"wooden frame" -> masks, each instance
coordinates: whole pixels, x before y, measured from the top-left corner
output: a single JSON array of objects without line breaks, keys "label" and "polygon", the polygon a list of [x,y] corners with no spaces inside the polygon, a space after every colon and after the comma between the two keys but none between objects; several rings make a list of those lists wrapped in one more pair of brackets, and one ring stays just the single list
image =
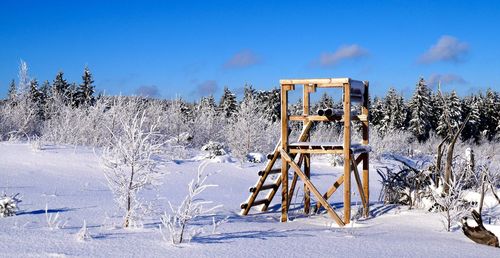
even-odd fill
[{"label": "wooden frame", "polygon": [[[246,216],[252,206],[263,205],[262,211],[266,210],[279,187],[281,187],[281,222],[288,222],[288,210],[292,196],[294,192],[298,178],[304,182],[304,210],[306,214],[310,212],[311,192],[317,201],[315,206],[318,211],[322,206],[334,221],[341,226],[350,223],[351,211],[351,172],[353,174],[362,203],[365,218],[369,215],[369,148],[364,148],[369,144],[368,97],[369,82],[359,81],[348,78],[328,78],[326,79],[296,79],[280,80],[281,90],[281,140],[277,145],[256,186],[251,189],[252,194],[246,203],[242,204],[242,214]],[[310,178],[311,170],[311,154],[328,154],[331,153],[343,155],[344,161],[343,173],[324,194],[322,196]],[[337,113],[329,117],[316,115],[310,113],[310,94],[316,92],[316,88],[339,88],[343,90],[343,109],[341,114]],[[340,145],[328,145],[324,146],[307,142],[310,136],[309,132],[314,122],[338,121],[343,122],[344,139]],[[296,85],[303,85],[303,114],[290,116],[288,112],[288,92],[295,90]],[[343,219],[338,215],[328,201],[341,185],[343,186]],[[289,121],[303,121],[303,130],[298,140],[299,144],[289,143]],[[362,122],[362,140],[361,145],[351,145],[351,122]],[[279,177],[270,185],[264,185],[269,173],[278,173]],[[352,102],[361,102],[361,113],[356,113],[351,112]],[[257,194],[262,190],[271,190],[264,200],[256,200]],[[281,169],[272,169],[273,165],[281,156]],[[293,169],[294,175],[289,188],[289,168]],[[359,175],[358,164],[362,164],[362,176]],[[294,161],[297,156],[299,161]]]}]

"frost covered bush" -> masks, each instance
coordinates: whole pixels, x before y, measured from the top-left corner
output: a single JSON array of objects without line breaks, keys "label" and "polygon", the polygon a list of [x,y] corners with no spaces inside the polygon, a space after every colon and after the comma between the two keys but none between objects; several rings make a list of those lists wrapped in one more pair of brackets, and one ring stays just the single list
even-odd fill
[{"label": "frost covered bush", "polygon": [[404,131],[392,131],[384,137],[376,133],[370,133],[370,146],[372,150],[370,154],[370,158],[379,159],[385,154],[389,153],[394,154],[398,154],[406,156],[411,156],[412,148],[412,136],[410,132]]},{"label": "frost covered bush", "polygon": [[19,194],[11,195],[13,196],[8,196],[4,193],[3,197],[0,197],[0,217],[7,217],[16,215],[16,213],[18,209],[18,203],[21,202],[20,197],[19,199]]},{"label": "frost covered bush", "polygon": [[[222,206],[205,207],[213,202],[209,201],[205,201],[199,197],[207,188],[216,187],[216,185],[205,184],[209,174],[204,173],[205,168],[210,163],[204,162],[198,167],[197,176],[188,185],[188,193],[181,204],[175,209],[169,201],[170,212],[165,212],[161,217],[161,223],[166,230],[167,236],[164,232],[160,224],[160,232],[162,233],[163,239],[172,243],[173,244],[179,244],[187,241],[188,242],[194,237],[204,232],[202,227],[192,227],[191,223],[198,217],[204,215],[210,215],[212,211]],[[214,220],[214,228],[216,224]]]},{"label": "frost covered bush", "polygon": [[[429,186],[432,192],[432,195],[435,201],[438,206],[438,210],[440,213],[444,228],[447,231],[451,231],[453,226],[457,225],[457,224],[466,213],[471,206],[468,202],[464,200],[465,193],[464,189],[463,178],[457,177],[450,181],[448,188],[448,193],[445,193],[444,188],[444,184],[442,183],[437,188],[432,184]],[[444,182],[442,179],[441,182]]]},{"label": "frost covered bush", "polygon": [[266,158],[264,154],[256,152],[252,152],[252,153],[247,154],[246,158],[248,162],[253,163],[260,163],[265,162],[263,161],[267,159]]},{"label": "frost covered bush", "polygon": [[125,210],[124,221],[124,227],[128,227],[140,219],[140,212],[144,205],[136,194],[143,189],[150,186],[155,186],[159,184],[160,173],[156,168],[156,162],[153,157],[160,153],[163,144],[159,141],[156,131],[158,124],[157,120],[150,121],[146,116],[144,111],[137,111],[136,114],[130,117],[122,117],[117,122],[120,126],[121,135],[113,132],[110,145],[103,150],[102,156],[105,169],[105,174],[108,184],[114,195],[120,209]]},{"label": "frost covered bush", "polygon": [[209,141],[208,143],[203,146],[202,146],[201,150],[204,151],[208,152],[207,157],[207,158],[211,159],[216,157],[217,156],[221,156],[226,155],[226,151],[224,150],[224,146],[223,144],[219,142]]},{"label": "frost covered bush", "polygon": [[46,204],[45,209],[45,216],[47,225],[50,230],[53,230],[62,228],[66,225],[66,221],[62,221],[60,217],[60,213],[58,212],[57,212],[54,214],[50,213],[48,208],[48,204]]},{"label": "frost covered bush", "polygon": [[249,96],[241,103],[236,120],[232,123],[228,125],[228,142],[231,150],[231,154],[243,163],[246,159],[247,155],[252,152],[261,152],[266,153],[271,151],[274,147],[279,138],[279,123],[266,119],[264,114],[258,108],[258,106],[254,97]]},{"label": "frost covered bush", "polygon": [[77,241],[82,242],[87,241],[92,239],[92,237],[87,227],[86,221],[84,220],[82,228],[79,231],[76,235],[76,237]]}]

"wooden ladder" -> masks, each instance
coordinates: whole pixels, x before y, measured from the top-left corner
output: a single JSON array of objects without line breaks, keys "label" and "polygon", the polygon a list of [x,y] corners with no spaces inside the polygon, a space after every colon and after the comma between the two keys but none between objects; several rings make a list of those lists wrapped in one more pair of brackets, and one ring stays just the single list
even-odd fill
[{"label": "wooden ladder", "polygon": [[[281,139],[277,144],[272,153],[268,155],[268,161],[264,169],[258,172],[259,178],[255,186],[249,188],[250,195],[246,202],[241,204],[241,215],[247,215],[252,207],[262,205],[260,211],[266,211],[280,186],[281,186],[281,168],[273,168],[276,161],[281,158]],[[305,141],[308,137],[308,133],[312,125],[312,122],[308,122],[304,127],[298,141]],[[267,184],[266,183],[269,175],[278,174],[280,175],[273,181]],[[265,198],[257,200],[259,193],[270,189]],[[291,199],[295,187],[292,186],[288,195],[289,196],[288,205],[290,204]],[[301,154],[297,163],[300,167],[304,159]],[[294,172],[294,177],[292,183],[293,186],[295,186],[297,180],[297,176]],[[293,154],[290,158],[294,159],[297,155]]]}]

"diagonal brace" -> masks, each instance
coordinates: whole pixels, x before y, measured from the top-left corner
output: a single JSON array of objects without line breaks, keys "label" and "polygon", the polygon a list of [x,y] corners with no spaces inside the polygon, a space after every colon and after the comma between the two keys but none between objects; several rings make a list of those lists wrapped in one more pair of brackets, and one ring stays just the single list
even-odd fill
[{"label": "diagonal brace", "polygon": [[[284,160],[290,165],[301,179],[313,193],[316,197],[317,199],[327,211],[330,216],[331,217],[332,217],[339,226],[345,226],[345,224],[335,211],[333,209],[330,205],[323,197],[321,194],[304,173],[300,168],[283,149],[280,149],[281,155]],[[283,206],[282,209],[284,208]]]}]

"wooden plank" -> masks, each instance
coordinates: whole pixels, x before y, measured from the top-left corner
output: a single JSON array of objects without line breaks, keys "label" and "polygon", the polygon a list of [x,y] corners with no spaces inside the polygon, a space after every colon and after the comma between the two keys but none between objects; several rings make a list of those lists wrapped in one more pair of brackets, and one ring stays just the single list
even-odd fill
[{"label": "wooden plank", "polygon": [[258,175],[261,176],[262,176],[267,173],[267,175],[272,174],[276,174],[281,173],[281,168],[277,168],[275,169],[265,170],[267,169],[258,172]]},{"label": "wooden plank", "polygon": [[243,209],[248,209],[246,208],[260,205],[267,203],[269,201],[266,199],[260,199],[262,200],[257,200],[255,201],[251,204],[247,203],[241,204],[240,208]]},{"label": "wooden plank", "polygon": [[350,193],[351,181],[350,175],[351,173],[351,160],[350,162],[351,152],[350,148],[351,144],[351,126],[350,121],[351,113],[350,90],[350,84],[345,82],[344,87],[344,101],[343,105],[345,122],[344,123],[344,141],[343,145],[344,167],[344,182],[343,186],[344,194],[344,222],[348,225],[350,222],[351,210],[351,191]]},{"label": "wooden plank", "polygon": [[[266,185],[262,185],[259,191],[267,190],[271,189],[278,188],[278,185],[274,184],[270,184]],[[250,189],[249,187],[249,192],[256,192],[257,188],[255,187],[251,187]]]},{"label": "wooden plank", "polygon": [[[326,199],[324,200],[328,200],[336,191],[340,185],[342,185],[344,178],[342,174],[337,180],[327,191],[323,196]],[[321,207],[321,203],[317,203],[316,206],[316,210],[319,211],[319,210],[322,206]]]},{"label": "wooden plank", "polygon": [[[281,149],[288,152],[288,109],[287,111],[288,103],[288,90],[292,89],[294,85],[285,85],[284,86],[282,82],[281,89]],[[282,200],[281,203],[281,222],[286,222],[288,219],[288,168],[289,168],[288,163],[285,159],[282,158],[281,177]]]},{"label": "wooden plank", "polygon": [[303,89],[303,114],[304,116],[308,116],[310,111],[310,95],[309,91],[308,86],[304,86]]},{"label": "wooden plank", "polygon": [[[344,122],[343,116],[330,116],[310,115],[306,116],[302,115],[293,115],[289,116],[289,121],[306,121],[327,122]],[[367,120],[367,115],[352,115],[351,117],[351,121],[359,121],[366,122]]]},{"label": "wooden plank", "polygon": [[[362,109],[362,115],[366,116],[366,120],[363,120],[362,131],[362,136],[363,138],[362,143],[368,146],[369,142],[369,123],[368,119],[369,111],[369,83],[367,80],[365,83],[365,90],[364,95],[365,93]],[[365,211],[364,217],[369,217],[369,153],[363,153],[363,163],[362,167],[363,179],[363,184],[365,199],[368,205]]]},{"label": "wooden plank", "polygon": [[344,83],[349,83],[350,79],[351,78],[324,78],[320,79],[284,79],[280,80],[280,84],[294,84],[305,85],[310,84],[325,85],[323,86],[329,85],[333,86],[342,87]]},{"label": "wooden plank", "polygon": [[[292,200],[296,185],[298,177],[298,176],[295,172],[294,174],[291,185],[289,191],[288,196],[289,194],[289,199],[288,203],[289,207],[288,208],[290,207],[290,204]],[[300,155],[297,164],[300,166],[302,163],[304,159],[304,156],[302,155]],[[292,156],[292,159],[296,158],[294,157],[296,156]]]},{"label": "wooden plank", "polygon": [[322,196],[316,188],[312,183],[301,170],[299,166],[294,162],[286,152],[285,150],[281,149],[280,151],[283,159],[287,161],[301,179],[307,186],[316,197],[317,199],[327,211],[331,218],[340,226],[344,226],[345,224],[339,216],[338,216],[330,205]]},{"label": "wooden plank", "polygon": [[301,154],[299,153],[306,154],[342,154],[345,152],[341,149],[328,149],[324,150],[320,149],[302,149],[290,148],[289,153],[294,154]]},{"label": "wooden plank", "polygon": [[351,159],[353,171],[357,185],[360,196],[363,206],[363,211],[365,211],[367,209],[368,205],[366,201],[363,188],[359,174],[357,167],[356,163],[355,165],[354,157],[351,157]]},{"label": "wooden plank", "polygon": [[[304,212],[305,214],[309,214],[310,210],[310,191],[305,182],[304,185]],[[306,177],[310,180],[311,163],[310,162],[310,154],[305,154],[301,155],[304,156],[304,172]]]}]

